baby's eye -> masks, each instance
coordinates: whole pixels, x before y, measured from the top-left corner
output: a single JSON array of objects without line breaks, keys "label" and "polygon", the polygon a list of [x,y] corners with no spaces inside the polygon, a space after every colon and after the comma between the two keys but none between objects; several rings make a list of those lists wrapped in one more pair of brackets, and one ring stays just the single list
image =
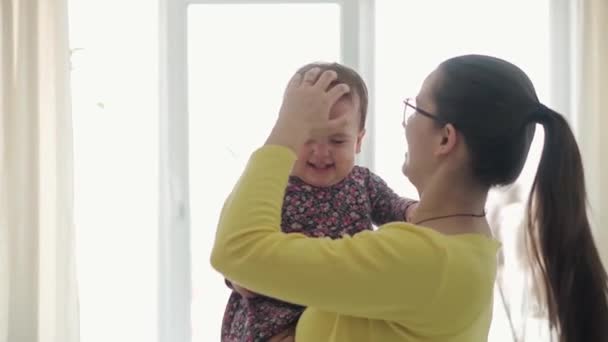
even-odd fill
[{"label": "baby's eye", "polygon": [[345,140],[336,140],[334,139],[330,141],[332,142],[330,143],[339,145],[345,143]]}]

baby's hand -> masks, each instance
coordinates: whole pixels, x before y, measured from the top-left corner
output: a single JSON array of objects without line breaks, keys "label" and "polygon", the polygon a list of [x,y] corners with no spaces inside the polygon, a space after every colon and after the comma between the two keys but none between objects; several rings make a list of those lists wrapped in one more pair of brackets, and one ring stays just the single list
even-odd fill
[{"label": "baby's hand", "polygon": [[240,294],[243,298],[249,299],[257,296],[257,294],[246,289],[234,283],[232,283],[233,290]]},{"label": "baby's hand", "polygon": [[407,206],[405,214],[405,221],[407,222],[411,222],[413,216],[415,211],[418,206],[419,203],[417,202]]}]

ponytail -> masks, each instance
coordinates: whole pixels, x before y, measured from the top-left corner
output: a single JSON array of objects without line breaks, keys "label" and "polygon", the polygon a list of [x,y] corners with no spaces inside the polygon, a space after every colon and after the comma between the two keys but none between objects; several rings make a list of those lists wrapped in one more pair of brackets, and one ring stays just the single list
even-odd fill
[{"label": "ponytail", "polygon": [[536,279],[540,281],[541,298],[546,304],[550,327],[559,337],[559,342],[597,342],[608,341],[608,287],[606,271],[602,265],[597,248],[594,243],[587,214],[587,205],[583,166],[580,153],[573,134],[564,117],[541,104],[539,109],[529,117],[529,121],[543,125],[545,133],[544,144],[541,158],[531,191],[527,209],[528,228],[527,233],[528,246],[532,256],[532,267]]}]

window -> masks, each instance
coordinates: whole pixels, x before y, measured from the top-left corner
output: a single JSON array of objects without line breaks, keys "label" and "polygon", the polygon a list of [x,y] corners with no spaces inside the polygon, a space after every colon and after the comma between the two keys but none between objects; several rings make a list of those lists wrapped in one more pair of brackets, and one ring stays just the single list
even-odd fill
[{"label": "window", "polygon": [[[531,78],[541,99],[547,101],[549,93],[549,43],[548,0],[537,1],[533,4],[521,0],[505,2],[498,0],[465,0],[454,2],[406,0],[399,1],[377,0],[376,5],[376,58],[375,69],[376,107],[375,166],[390,184],[408,196],[416,196],[415,188],[408,184],[404,184],[401,169],[406,146],[401,123],[404,98],[416,96],[425,77],[443,60],[458,55],[475,53],[492,55],[506,59],[520,66]],[[386,151],[387,146],[403,146],[401,151]],[[517,26],[513,22],[513,18],[517,18]]]},{"label": "window", "polygon": [[[370,109],[361,163],[370,166],[401,194],[417,198],[415,190],[401,175],[402,157],[407,148],[400,123],[403,98],[415,95],[424,77],[445,58],[464,53],[492,54],[517,63],[531,76],[542,101],[549,104],[549,0],[534,1],[464,0],[456,2],[409,0],[344,1],[314,0],[257,1],[253,0],[160,0],[160,11],[156,2],[111,0],[96,4],[80,0],[70,0],[70,33],[73,69],[72,77],[75,157],[75,209],[78,238],[78,265],[81,308],[82,342],[113,341],[218,341],[221,319],[229,292],[222,279],[209,265],[209,254],[221,205],[254,148],[261,145],[276,117],[286,82],[299,66],[317,60],[342,62],[360,71],[370,87]],[[489,341],[511,341],[511,333],[497,292],[494,324]],[[521,189],[529,187],[541,148],[537,137],[521,180]],[[518,224],[507,219],[521,215],[521,203],[509,207],[502,222],[506,226]],[[542,341],[532,321],[526,340]],[[514,266],[509,276],[516,280],[521,271]],[[501,198],[493,195],[490,207]],[[512,294],[522,289],[510,288]]]},{"label": "window", "polygon": [[[155,3],[145,0],[121,1],[112,0],[100,2],[70,0],[70,43],[72,51],[72,96],[74,139],[75,221],[77,238],[77,264],[80,308],[81,338],[83,342],[100,342],[155,341],[157,337],[157,300],[158,170],[158,121],[157,40],[158,12]],[[137,25],[133,25],[133,18],[137,18]]]}]

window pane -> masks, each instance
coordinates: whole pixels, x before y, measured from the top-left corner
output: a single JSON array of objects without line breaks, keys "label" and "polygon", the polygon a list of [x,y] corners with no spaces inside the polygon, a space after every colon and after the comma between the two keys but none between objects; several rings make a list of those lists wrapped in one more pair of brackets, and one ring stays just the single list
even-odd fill
[{"label": "window pane", "polygon": [[[454,56],[473,53],[493,55],[511,61],[523,69],[531,77],[541,101],[548,103],[549,95],[549,0],[530,1],[474,0],[449,1],[429,0],[376,0],[376,102],[376,131],[382,133],[376,135],[376,149],[375,158],[377,171],[399,192],[411,197],[417,197],[416,189],[400,173],[404,154],[407,148],[401,123],[403,107],[402,99],[416,95],[423,80],[441,61]],[[539,159],[543,130],[539,128],[525,168],[518,182],[523,196],[527,194]],[[489,340],[499,342],[512,341],[510,329],[498,292],[495,296],[495,317]],[[523,207],[519,204],[509,207],[510,215],[505,211],[502,216],[511,220],[502,220],[501,224],[515,232],[520,220],[512,218],[522,217]],[[542,341],[538,321],[527,321],[528,334],[525,340]],[[504,246],[507,262],[514,260],[511,254],[515,236],[505,237]],[[509,275],[512,283],[521,283],[521,270],[515,267]],[[493,193],[488,202],[488,209],[492,208],[501,197]],[[521,289],[510,289],[513,296],[521,295]],[[516,312],[520,308],[516,306],[512,309]]]},{"label": "window pane", "polygon": [[[423,80],[441,61],[454,56],[473,53],[494,55],[512,62],[520,67],[531,77],[541,100],[546,101],[549,96],[549,26],[548,0],[533,1],[467,0],[449,2],[436,0],[425,1],[415,0],[377,0],[376,5],[376,99],[377,131],[382,133],[377,136],[375,161],[378,167],[389,184],[401,185],[400,192],[415,195],[415,190],[410,184],[404,184],[401,172],[402,157],[406,149],[405,140],[401,123],[404,98],[416,95]],[[400,151],[386,152],[387,146],[402,146]],[[517,24],[513,25],[513,18],[517,18]]]},{"label": "window pane", "polygon": [[[106,342],[157,341],[157,235],[158,167],[157,54],[157,5],[147,0],[120,1],[116,0],[101,1],[70,0],[70,37],[72,50],[72,97],[74,128],[75,223],[77,230],[77,260],[80,303],[81,342]],[[137,25],[133,25],[133,18],[137,18]]]},{"label": "window pane", "polygon": [[222,279],[209,265],[209,257],[219,213],[225,198],[243,169],[249,155],[263,143],[277,115],[285,85],[297,68],[311,61],[340,61],[340,9],[336,4],[266,4],[262,5],[190,5],[188,15],[190,146],[191,239],[193,295],[192,309],[193,341],[219,341],[221,322],[229,292]]}]

